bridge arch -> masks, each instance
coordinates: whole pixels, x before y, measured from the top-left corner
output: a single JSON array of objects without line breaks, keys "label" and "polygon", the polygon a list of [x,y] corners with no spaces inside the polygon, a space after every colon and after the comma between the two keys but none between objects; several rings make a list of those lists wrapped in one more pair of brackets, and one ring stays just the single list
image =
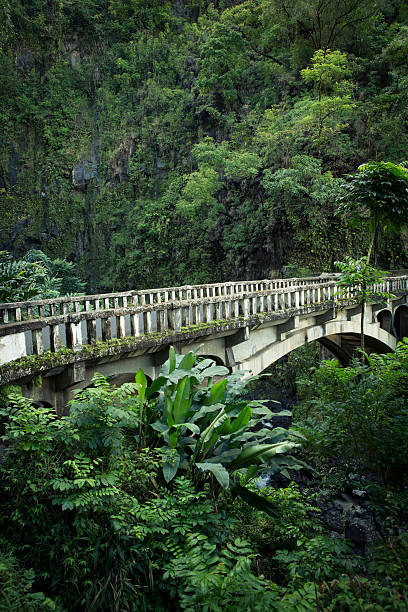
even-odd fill
[{"label": "bridge arch", "polygon": [[389,333],[393,333],[393,319],[391,310],[387,309],[386,309],[379,311],[376,316],[377,321],[379,324],[381,329],[383,329]]},{"label": "bridge arch", "polygon": [[[262,329],[254,331],[251,335],[259,337],[252,339],[252,344],[259,348],[255,351],[246,351],[248,355],[244,355],[244,346],[236,348],[236,357],[237,365],[234,369],[250,370],[253,375],[259,374],[284,356],[308,342],[318,341],[327,346],[335,355],[341,363],[348,363],[360,341],[360,321],[356,319],[351,321],[330,321],[323,325],[316,325],[305,329],[295,330],[284,338],[274,342],[270,342],[265,334],[266,342],[262,343]],[[397,340],[392,334],[379,327],[377,323],[372,323],[367,325],[365,336],[366,351],[383,353],[392,351],[396,347]]]},{"label": "bridge arch", "polygon": [[397,337],[400,340],[405,337],[408,337],[408,305],[400,305],[395,309],[394,316],[394,325]]}]

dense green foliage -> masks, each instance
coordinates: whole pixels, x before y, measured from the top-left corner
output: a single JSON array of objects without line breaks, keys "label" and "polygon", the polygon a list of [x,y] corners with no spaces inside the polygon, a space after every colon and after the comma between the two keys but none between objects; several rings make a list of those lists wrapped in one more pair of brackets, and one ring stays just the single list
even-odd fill
[{"label": "dense green foliage", "polygon": [[398,344],[395,353],[365,356],[368,362],[365,366],[356,360],[351,367],[344,368],[334,361],[325,362],[315,372],[314,376],[305,377],[301,382],[312,398],[297,408],[298,414],[303,416],[305,429],[308,435],[310,452],[315,453],[322,459],[335,459],[338,470],[346,467],[350,473],[357,470],[367,475],[376,474],[383,486],[394,485],[406,486],[405,474],[408,467],[407,439],[408,431],[408,342]]},{"label": "dense green foliage", "polygon": [[[369,235],[355,232],[335,210],[345,173],[353,172],[365,159],[401,163],[407,151],[407,51],[408,15],[404,1],[337,0],[333,1],[219,0],[135,1],[114,0],[8,1],[0,2],[0,98],[2,133],[0,148],[0,246],[20,256],[30,248],[41,249],[51,257],[63,257],[75,263],[90,290],[164,285],[269,276],[290,264],[295,269],[332,270],[333,261],[352,254],[356,257],[367,252]],[[379,263],[387,269],[407,265],[406,237],[389,234],[379,242]]]},{"label": "dense green foliage", "polygon": [[[366,558],[356,554],[345,540],[332,537],[325,528],[319,503],[320,490],[312,492],[293,483],[282,489],[257,489],[250,469],[241,472],[241,485],[249,494],[237,497],[235,487],[222,488],[214,471],[199,471],[193,457],[185,452],[187,440],[192,449],[200,447],[204,432],[195,430],[193,414],[209,420],[215,435],[209,453],[223,459],[222,439],[231,447],[231,427],[239,423],[243,436],[238,456],[252,451],[257,427],[266,410],[261,402],[236,400],[238,388],[242,396],[244,382],[234,376],[215,383],[210,379],[221,372],[213,363],[195,362],[190,355],[181,358],[171,353],[158,378],[150,383],[140,370],[135,381],[112,389],[105,378],[96,374],[93,386],[77,393],[70,405],[70,415],[57,420],[52,409],[39,407],[14,392],[0,410],[5,428],[5,452],[0,465],[0,527],[6,538],[0,539],[0,610],[116,610],[255,611],[304,612],[322,610],[337,612],[405,611],[408,601],[406,592],[408,555],[406,503],[407,367],[408,344],[400,344],[395,354],[369,357],[369,365],[356,364],[343,370],[334,361],[323,364],[307,382],[307,401],[296,411],[303,427],[307,460],[325,479],[327,474],[342,488],[353,470],[363,476],[370,507],[381,523],[381,538]],[[182,454],[175,474],[168,475],[169,448]],[[266,452],[256,469],[267,470],[270,458]],[[247,421],[243,416],[249,407],[253,415]]]},{"label": "dense green foliage", "polygon": [[69,294],[84,292],[84,283],[76,276],[74,263],[59,258],[52,260],[40,250],[30,250],[20,260],[15,260],[5,251],[0,252],[0,303],[9,302],[26,301],[30,299],[47,299]]},{"label": "dense green foliage", "polygon": [[390,162],[372,162],[364,164],[358,168],[358,172],[348,177],[349,181],[344,184],[344,193],[342,197],[342,208],[351,214],[352,218],[358,221],[361,214],[368,213],[372,235],[368,255],[369,262],[371,253],[379,227],[385,227],[389,226],[399,229],[407,224],[408,216],[408,169],[405,164],[394,164]]},{"label": "dense green foliage", "polygon": [[372,267],[369,263],[369,255],[356,260],[348,256],[344,262],[335,262],[336,267],[340,270],[340,274],[336,280],[336,298],[341,300],[351,299],[361,306],[360,321],[360,348],[364,353],[365,345],[365,311],[366,305],[369,301],[380,300],[386,300],[396,296],[385,291],[378,285],[384,277],[386,273]]}]

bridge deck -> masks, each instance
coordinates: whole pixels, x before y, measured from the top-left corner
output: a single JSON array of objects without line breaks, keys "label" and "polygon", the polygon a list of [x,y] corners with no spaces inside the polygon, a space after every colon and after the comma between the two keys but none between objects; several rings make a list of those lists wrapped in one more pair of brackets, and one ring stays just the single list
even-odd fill
[{"label": "bridge deck", "polygon": [[[318,312],[354,303],[352,290],[340,301],[336,296],[338,291],[335,276],[298,279],[282,279],[189,286],[120,293],[69,297],[50,300],[0,304],[2,319],[0,326],[0,365],[0,384],[4,384],[8,378],[9,363],[22,358],[40,356],[47,352],[62,355],[65,362],[68,358],[75,362],[74,352],[81,353],[81,359],[91,358],[103,353],[102,343],[106,344],[106,353],[134,348],[138,343],[165,342],[167,337],[188,334],[194,336],[207,335],[214,326],[234,329],[266,320],[283,319],[297,314]],[[393,275],[386,277],[375,286],[375,290],[401,295],[408,295],[408,274]]]}]

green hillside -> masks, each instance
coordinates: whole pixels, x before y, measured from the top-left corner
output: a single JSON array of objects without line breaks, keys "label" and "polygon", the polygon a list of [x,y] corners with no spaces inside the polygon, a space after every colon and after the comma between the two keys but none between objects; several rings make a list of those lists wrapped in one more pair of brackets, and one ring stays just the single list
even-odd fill
[{"label": "green hillside", "polygon": [[[90,291],[263,277],[304,269],[331,271],[335,260],[367,251],[366,232],[351,230],[346,219],[335,213],[343,176],[367,160],[404,161],[408,147],[408,10],[406,2],[361,0],[248,0],[244,2],[193,0],[0,0],[1,36],[0,247],[20,256],[31,248],[75,262]],[[380,235],[377,260],[383,267],[408,266],[407,236]]]}]

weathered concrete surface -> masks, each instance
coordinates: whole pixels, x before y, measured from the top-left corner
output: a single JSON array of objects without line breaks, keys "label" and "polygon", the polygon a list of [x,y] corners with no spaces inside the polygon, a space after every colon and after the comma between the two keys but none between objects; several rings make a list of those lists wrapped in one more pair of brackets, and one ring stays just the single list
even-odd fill
[{"label": "weathered concrete surface", "polygon": [[22,357],[26,355],[26,341],[24,332],[20,332],[9,336],[0,337],[0,363],[6,363],[11,361]]},{"label": "weathered concrete surface", "polygon": [[[35,315],[30,318],[30,303],[3,305],[3,323],[0,327],[0,385],[20,383],[25,395],[53,403],[60,412],[75,390],[88,386],[95,371],[117,380],[132,379],[140,367],[153,379],[167,357],[169,347],[172,343],[180,354],[192,349],[199,354],[212,357],[232,370],[244,370],[257,374],[288,353],[308,342],[318,340],[345,364],[360,343],[360,308],[353,303],[352,296],[339,302],[336,297],[336,281],[321,279],[311,282],[307,279],[291,279],[287,281],[263,281],[245,284],[238,283],[155,290],[151,292],[131,292],[101,296],[81,296],[80,300],[68,298],[37,303]],[[384,280],[384,290],[393,291],[397,296],[386,303],[374,303],[367,306],[365,316],[366,347],[368,351],[384,352],[395,349],[398,331],[405,330],[408,298],[408,275]],[[181,300],[174,300],[173,295],[182,296]],[[39,387],[38,375],[43,377]],[[23,305],[27,312],[23,317]]]}]

